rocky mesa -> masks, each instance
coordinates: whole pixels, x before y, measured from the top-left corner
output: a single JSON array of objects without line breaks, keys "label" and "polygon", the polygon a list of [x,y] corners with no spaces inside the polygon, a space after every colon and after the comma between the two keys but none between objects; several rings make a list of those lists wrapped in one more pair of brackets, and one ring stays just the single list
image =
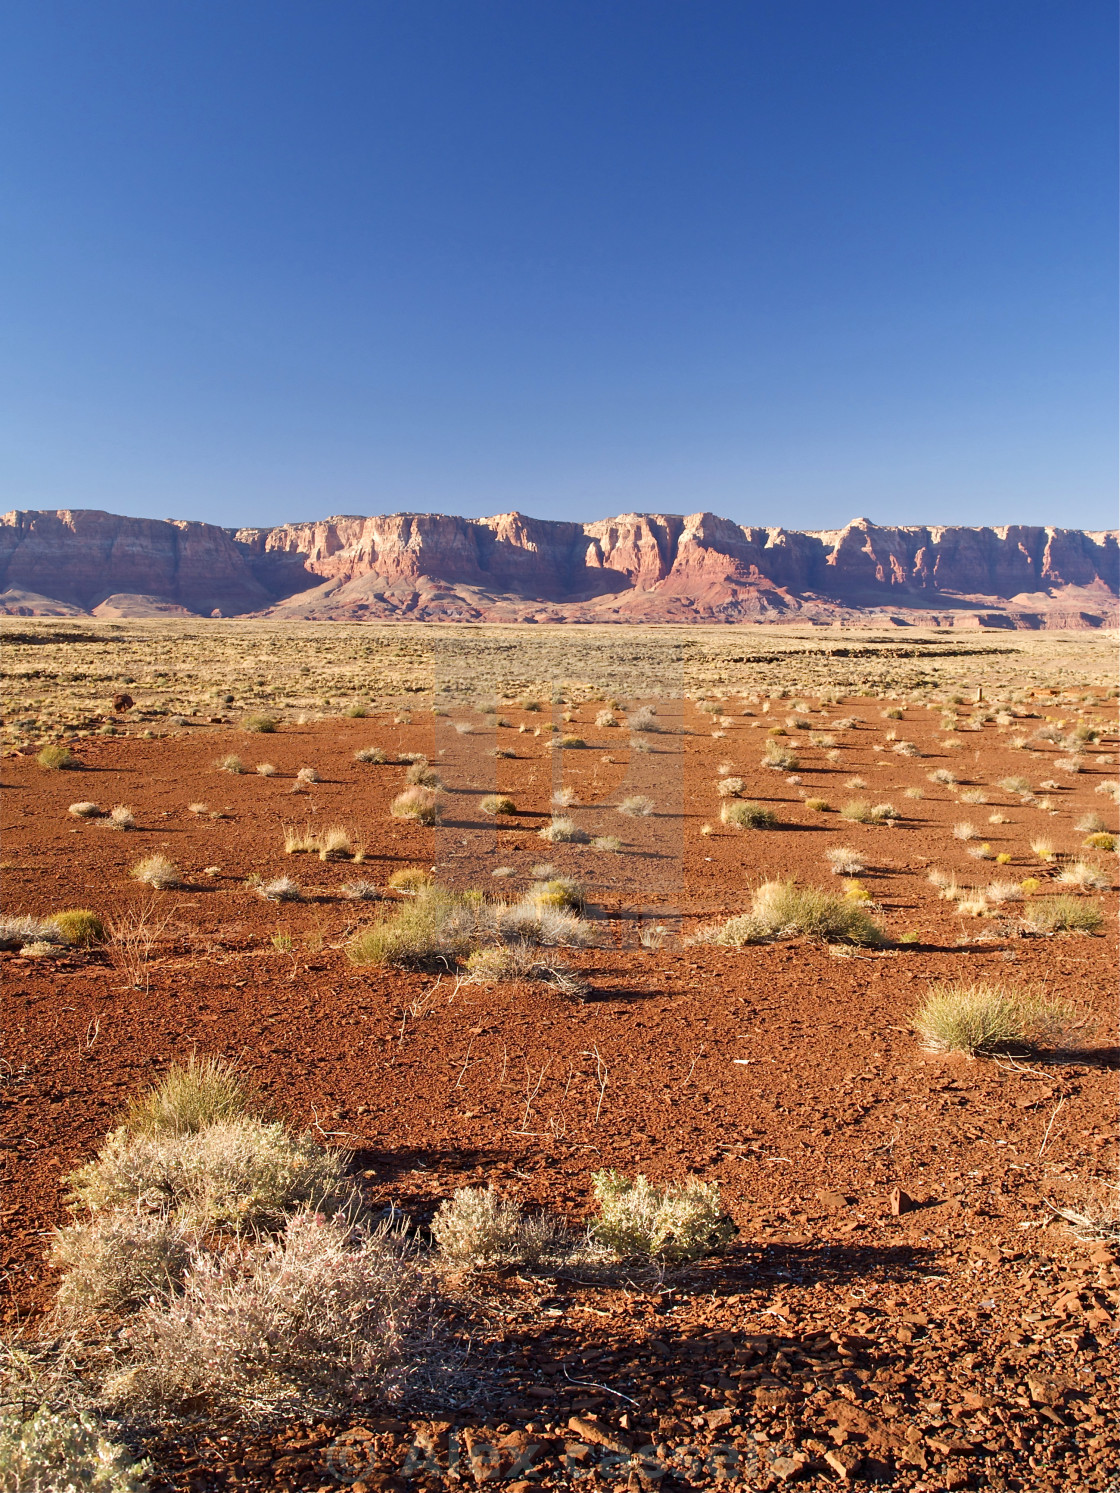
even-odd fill
[{"label": "rocky mesa", "polygon": [[192,521],[136,519],[92,510],[12,511],[0,517],[0,615],[129,615],[264,616],[312,620],[534,621],[739,623],[759,621],[827,624],[890,621],[898,625],[1084,628],[1117,625],[1120,558],[1117,533],[1043,527],[885,526],[860,518],[837,530],[807,531],[740,525],[716,515],[627,514],[586,523],[538,520],[516,512],[477,520],[430,513],[340,517],[240,531]]}]

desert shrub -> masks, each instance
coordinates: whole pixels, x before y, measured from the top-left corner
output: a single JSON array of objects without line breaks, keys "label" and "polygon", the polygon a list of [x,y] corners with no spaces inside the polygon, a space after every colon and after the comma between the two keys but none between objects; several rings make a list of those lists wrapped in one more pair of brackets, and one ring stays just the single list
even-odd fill
[{"label": "desert shrub", "polygon": [[81,818],[96,818],[101,816],[102,812],[100,808],[96,803],[89,801],[80,801],[69,805],[68,812],[72,815]]},{"label": "desert shrub", "polygon": [[1106,852],[1114,852],[1117,847],[1117,837],[1112,833],[1105,831],[1096,831],[1088,836],[1083,843],[1085,848]]},{"label": "desert shrub", "polygon": [[196,1131],[137,1132],[124,1125],[109,1134],[97,1155],[68,1178],[72,1205],[95,1214],[112,1210],[164,1212],[201,1231],[212,1228],[254,1229],[280,1225],[288,1214],[303,1205],[329,1210],[352,1203],[351,1191],[345,1181],[346,1157],[323,1149],[308,1136],[293,1136],[281,1125],[242,1115],[210,1123]]},{"label": "desert shrub", "polygon": [[1020,796],[1031,794],[1032,790],[1030,782],[1022,776],[1012,775],[1000,780],[999,786],[1008,793]]},{"label": "desert shrub", "polygon": [[594,719],[594,724],[600,728],[614,728],[620,725],[618,718],[612,710],[608,709],[603,709],[598,712]]},{"label": "desert shrub", "polygon": [[153,854],[135,863],[130,870],[129,874],[132,879],[158,890],[175,888],[183,884],[182,874],[170,859],[160,854]]},{"label": "desert shrub", "polygon": [[220,1056],[199,1057],[192,1055],[187,1062],[173,1065],[159,1083],[131,1102],[124,1120],[125,1127],[134,1134],[161,1135],[196,1134],[207,1126],[220,1121],[231,1121],[254,1112],[259,1102],[236,1067]]},{"label": "desert shrub", "polygon": [[61,946],[65,941],[65,937],[53,918],[41,918],[31,915],[0,916],[0,949],[11,950],[24,948],[39,943],[51,943]]},{"label": "desert shrub", "polygon": [[820,813],[828,812],[830,809],[830,804],[826,799],[819,797],[810,797],[805,800],[805,807],[813,812]]},{"label": "desert shrub", "polygon": [[958,781],[957,777],[952,771],[943,768],[934,770],[927,774],[927,780],[934,784],[948,787],[952,787],[956,785]]},{"label": "desert shrub", "polygon": [[904,719],[904,711],[898,707],[890,707],[881,712],[882,718],[896,721]]},{"label": "desert shrub", "polygon": [[905,740],[896,740],[891,747],[892,752],[899,755],[913,758],[920,757],[922,753],[915,743]]},{"label": "desert shrub", "polygon": [[215,765],[216,770],[235,775],[243,774],[246,770],[245,765],[240,757],[235,754],[228,754],[216,760]]},{"label": "desert shrub", "polygon": [[679,1262],[698,1259],[723,1249],[738,1230],[721,1210],[718,1184],[692,1178],[660,1188],[639,1174],[631,1180],[611,1168],[594,1172],[591,1179],[599,1214],[592,1226],[593,1237],[621,1259],[640,1258]]},{"label": "desert shrub", "polygon": [[653,707],[643,706],[629,715],[628,722],[629,729],[634,732],[660,733],[666,730],[666,726],[658,718]]},{"label": "desert shrub", "polygon": [[291,1217],[279,1237],[236,1241],[219,1258],[199,1258],[187,1275],[182,1295],[141,1312],[132,1334],[130,1365],[105,1383],[108,1403],[136,1409],[202,1401],[214,1412],[229,1410],[306,1415],[351,1409],[355,1400],[370,1399],[399,1358],[424,1298],[423,1277],[409,1245],[398,1233],[357,1231],[345,1221],[308,1210]]},{"label": "desert shrub", "polygon": [[1009,1048],[1042,1046],[1065,1038],[1073,1024],[1074,1010],[1065,1002],[1050,1001],[1035,991],[1022,992],[982,982],[974,984],[952,983],[931,986],[926,999],[913,1018],[912,1025],[927,1049],[937,1051],[958,1051],[974,1055],[994,1052]]},{"label": "desert shrub", "polygon": [[50,921],[54,923],[68,943],[77,947],[89,947],[107,941],[108,932],[102,919],[93,911],[86,909],[68,909],[51,915]]},{"label": "desert shrub", "polygon": [[825,856],[834,875],[858,875],[866,869],[866,862],[863,856],[857,851],[849,847],[831,847],[825,851]]},{"label": "desert shrub", "polygon": [[800,766],[800,759],[794,750],[785,746],[778,740],[772,739],[765,742],[764,753],[761,763],[763,767],[777,770],[794,771]]},{"label": "desert shrub", "polygon": [[481,812],[490,816],[507,816],[514,815],[518,812],[514,801],[507,796],[499,794],[485,795],[480,801],[479,806]]},{"label": "desert shrub", "polygon": [[442,780],[438,772],[425,761],[414,763],[408,767],[405,776],[405,784],[435,789],[443,788]]},{"label": "desert shrub", "polygon": [[709,937],[712,942],[735,946],[777,938],[801,935],[830,942],[845,942],[875,947],[885,942],[884,930],[857,904],[814,887],[798,887],[791,881],[772,881],[763,884],[754,895],[750,912],[731,919]]},{"label": "desert shrub", "polygon": [[147,1461],[135,1462],[125,1447],[111,1441],[90,1413],[56,1413],[43,1404],[26,1420],[15,1414],[0,1415],[0,1493],[145,1493],[150,1465]]},{"label": "desert shrub", "polygon": [[565,734],[557,737],[552,744],[555,749],[582,749],[586,747],[586,741],[577,735],[571,734]]},{"label": "desert shrub", "polygon": [[622,841],[617,837],[612,835],[594,836],[590,842],[592,848],[597,851],[611,853],[619,853],[623,847]]},{"label": "desert shrub", "polygon": [[720,780],[717,784],[717,792],[720,797],[734,797],[741,794],[746,785],[743,778],[735,776],[729,776]]},{"label": "desert shrub", "polygon": [[376,901],[381,899],[381,891],[377,884],[368,880],[357,880],[350,882],[344,883],[340,890],[342,895],[346,900],[357,901]]},{"label": "desert shrub", "polygon": [[558,1220],[542,1215],[526,1217],[515,1203],[504,1198],[492,1188],[461,1188],[440,1205],[431,1226],[433,1238],[442,1258],[461,1268],[480,1268],[509,1263],[533,1266],[539,1264],[544,1256],[570,1253],[571,1246],[563,1226]]},{"label": "desert shrub", "polygon": [[589,834],[567,817],[555,818],[538,832],[539,837],[551,843],[564,843],[587,844],[590,840]]},{"label": "desert shrub", "polygon": [[651,816],[657,807],[655,801],[647,795],[635,794],[624,798],[616,807],[617,812],[627,817],[636,818],[642,818]]},{"label": "desert shrub", "polygon": [[586,898],[583,886],[572,877],[559,876],[538,883],[529,894],[527,900],[540,905],[574,911],[578,913],[583,911],[586,905]]},{"label": "desert shrub", "polygon": [[382,748],[375,746],[365,747],[354,752],[354,760],[360,763],[380,765],[386,763],[387,755]]},{"label": "desert shrub", "polygon": [[567,808],[575,805],[578,801],[576,790],[568,785],[554,791],[551,796],[551,802],[554,808]]},{"label": "desert shrub", "polygon": [[1084,900],[1072,895],[1058,895],[1034,899],[1029,902],[1024,913],[1025,920],[1032,931],[1044,934],[1067,932],[1096,933],[1102,926],[1103,916],[1097,903]]},{"label": "desert shrub", "polygon": [[274,764],[266,762],[257,763],[254,770],[257,775],[268,778],[276,775],[277,770]]},{"label": "desert shrub", "polygon": [[1002,905],[1007,902],[1022,901],[1024,894],[1022,888],[1015,882],[1009,880],[990,883],[984,891],[984,895],[988,902],[997,905]]},{"label": "desert shrub", "polygon": [[168,1298],[177,1290],[198,1240],[197,1231],[190,1222],[162,1212],[137,1211],[131,1208],[111,1208],[94,1214],[86,1221],[57,1229],[52,1242],[51,1264],[62,1273],[55,1307],[63,1320],[96,1319],[106,1314],[136,1309],[153,1297]]},{"label": "desert shrub", "polygon": [[413,820],[424,825],[434,825],[438,819],[441,800],[438,794],[431,789],[419,786],[413,786],[406,789],[393,800],[390,806],[390,813],[393,817]]},{"label": "desert shrub", "polygon": [[403,894],[413,895],[432,884],[432,878],[430,872],[420,867],[413,866],[404,868],[392,873],[388,879],[388,887]]},{"label": "desert shrub", "polygon": [[871,823],[871,806],[864,801],[852,801],[842,806],[839,812],[840,817],[850,822],[865,823]]},{"label": "desert shrub", "polygon": [[69,748],[60,744],[43,747],[36,757],[36,761],[40,768],[47,770],[76,770],[81,768],[82,764]]},{"label": "desert shrub", "polygon": [[303,900],[303,893],[297,881],[288,876],[283,876],[258,883],[256,887],[257,894],[263,899],[272,902],[293,902]]},{"label": "desert shrub", "polygon": [[267,715],[252,715],[245,718],[241,724],[244,731],[256,734],[274,734],[278,728],[278,723],[276,719]]},{"label": "desert shrub", "polygon": [[987,803],[987,796],[983,789],[977,788],[965,790],[961,792],[959,801],[963,804],[974,805],[982,805]]},{"label": "desert shrub", "polygon": [[316,768],[309,766],[300,767],[295,775],[297,783],[304,785],[312,785],[321,782],[321,775]]},{"label": "desert shrub", "polygon": [[134,812],[128,805],[116,805],[110,810],[109,815],[101,819],[99,823],[106,828],[119,831],[128,831],[137,827]]},{"label": "desert shrub", "polygon": [[731,827],[739,829],[751,828],[756,829],[767,829],[775,827],[779,822],[774,812],[762,805],[748,800],[732,800],[723,802],[720,811],[721,822]]}]

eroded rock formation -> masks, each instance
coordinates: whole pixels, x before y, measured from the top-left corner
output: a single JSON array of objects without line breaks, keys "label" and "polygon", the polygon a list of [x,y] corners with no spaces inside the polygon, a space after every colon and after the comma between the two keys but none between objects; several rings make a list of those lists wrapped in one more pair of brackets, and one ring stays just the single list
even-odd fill
[{"label": "eroded rock formation", "polygon": [[861,518],[838,530],[809,532],[741,526],[712,514],[628,514],[584,524],[538,520],[515,513],[477,520],[434,514],[340,517],[263,529],[230,530],[196,522],[132,519],[89,510],[11,512],[0,519],[0,609],[24,615],[63,608],[109,615],[273,615],[297,618],[414,618],[420,620],[748,621],[755,620],[850,621],[886,611],[899,621],[939,625],[1082,626],[1116,625],[1120,565],[1116,533],[1039,527],[886,527]]}]

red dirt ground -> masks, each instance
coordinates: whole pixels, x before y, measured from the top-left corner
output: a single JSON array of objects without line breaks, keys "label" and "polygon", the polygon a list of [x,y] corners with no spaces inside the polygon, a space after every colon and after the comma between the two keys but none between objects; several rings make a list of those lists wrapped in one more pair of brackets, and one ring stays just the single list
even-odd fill
[{"label": "red dirt ground", "polygon": [[[1046,1204],[1079,1207],[1116,1174],[1115,857],[1085,853],[1109,874],[1107,936],[1023,937],[1018,903],[991,919],[962,918],[925,878],[934,865],[972,884],[1053,874],[1027,847],[1040,834],[1071,855],[1085,838],[1073,825],[1087,811],[1116,817],[1095,786],[1115,774],[1115,739],[1086,748],[1080,774],[1055,772],[1052,752],[1014,750],[996,725],[957,735],[964,748],[946,754],[935,710],[883,721],[882,702],[863,700],[811,715],[814,730],[852,714],[835,764],[791,729],[802,758],[798,783],[758,765],[770,717],[734,718],[722,738],[688,706],[682,734],[650,737],[654,752],[630,755],[626,730],[597,729],[587,705],[562,727],[587,741],[556,765],[538,715],[509,710],[514,729],[456,734],[450,721],[332,720],[263,737],[197,727],[170,738],[92,737],[79,743],[84,772],[44,772],[28,757],[3,762],[5,911],[44,914],[77,904],[116,917],[150,903],[165,926],[138,990],[106,953],[39,961],[6,953],[4,1323],[30,1332],[52,1296],[45,1244],[65,1213],[62,1178],[94,1151],[128,1096],[193,1051],[235,1057],[292,1123],[353,1149],[371,1198],[423,1221],[455,1187],[491,1181],[516,1198],[578,1218],[589,1212],[589,1172],[605,1164],[665,1180],[691,1172],[718,1181],[741,1234],[726,1255],[652,1285],[503,1278],[486,1286],[491,1336],[479,1372],[506,1371],[502,1388],[441,1422],[369,1418],[258,1435],[228,1427],[176,1431],[157,1452],[165,1487],[337,1487],[390,1487],[425,1426],[434,1449],[404,1469],[436,1487],[473,1441],[506,1445],[494,1475],[506,1478],[524,1440],[540,1444],[531,1486],[567,1486],[588,1472],[617,1483],[622,1447],[664,1447],[665,1486],[701,1486],[725,1472],[742,1486],[884,1482],[898,1488],[1110,1488],[1118,1472],[1110,1305],[1118,1277],[1113,1249],[1076,1240]],[[340,945],[378,907],[341,900],[342,883],[437,864],[439,878],[513,896],[541,860],[587,883],[600,933],[598,947],[570,955],[593,981],[593,999],[573,1006],[531,987],[457,988],[454,978],[352,967]],[[929,981],[1039,982],[1088,1017],[1082,1049],[1058,1062],[971,1061],[921,1052],[908,1022]],[[678,934],[745,909],[751,885],[776,874],[835,888],[823,851],[841,844],[866,855],[865,884],[894,943],[882,951],[837,951],[802,940],[736,949],[682,943]],[[628,842],[624,855],[542,842],[537,835],[560,777],[583,800],[640,790],[658,801],[650,820],[572,808],[576,820]],[[405,769],[355,763],[357,747],[426,752],[452,788],[442,827],[428,830],[388,817]],[[350,825],[366,842],[362,866],[283,855],[284,824]],[[782,820],[774,831],[724,832],[714,784],[722,761]],[[890,829],[850,824],[802,803],[891,800],[905,817]],[[188,885],[152,895],[128,879],[130,865],[156,851],[174,860]],[[118,833],[66,813],[71,801],[132,805],[139,829]],[[309,900],[270,905],[245,885],[250,874],[297,876]],[[1049,813],[995,786],[1009,774],[1062,782]],[[966,818],[1010,865],[974,859],[950,829]],[[272,778],[216,772],[215,759],[230,751],[277,766]],[[496,787],[526,811],[495,827],[475,806]],[[946,765],[989,802],[970,806],[926,775]],[[874,750],[891,729],[920,747],[920,759]],[[896,1218],[888,1204],[896,1186],[920,1205]],[[295,770],[307,764],[323,779],[294,795]],[[656,924],[668,930],[659,949],[638,942]],[[349,1463],[328,1447],[351,1430]],[[592,1413],[602,1424],[567,1430],[569,1418]],[[1049,717],[1071,709],[1045,700],[1032,708]]]}]

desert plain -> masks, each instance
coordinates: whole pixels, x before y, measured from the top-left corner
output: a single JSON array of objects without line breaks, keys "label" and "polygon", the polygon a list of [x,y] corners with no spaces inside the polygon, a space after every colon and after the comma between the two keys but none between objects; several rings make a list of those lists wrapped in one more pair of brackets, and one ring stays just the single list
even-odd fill
[{"label": "desert plain", "polygon": [[[1112,1489],[1120,1472],[1114,1321],[1117,1282],[1116,1130],[1117,702],[1114,634],[894,633],[850,628],[479,627],[12,619],[4,634],[3,882],[5,924],[39,919],[38,936],[10,934],[5,952],[3,1323],[9,1378],[21,1395],[95,1407],[156,1489],[502,1486]],[[97,1154],[131,1102],[180,1065],[217,1058],[236,1069],[268,1117],[333,1154],[368,1218],[406,1234],[425,1297],[423,1347],[402,1334],[395,1367],[312,1396],[226,1392],[106,1399],[137,1354],[145,1301],[82,1316],[60,1314],[57,1230],[89,1223],[67,1179]],[[572,978],[473,963],[477,934],[408,958],[365,936],[432,898],[434,887],[461,911],[532,905],[543,887],[579,929],[542,959]],[[666,1188],[693,1178],[715,1195],[728,1226],[691,1259],[580,1247],[597,1218],[592,1175],[610,1170]],[[460,1189],[492,1189],[526,1216],[561,1219],[572,1248],[539,1257],[442,1253],[434,1220]],[[1045,1032],[970,1053],[931,1042],[919,1019],[932,994],[979,987],[1059,1011]],[[757,921],[764,886],[820,891],[874,934]],[[88,908],[104,926],[88,945],[52,937],[52,915]],[[398,802],[410,793],[432,811],[415,819]],[[136,880],[140,864],[162,859],[171,870]]]}]

